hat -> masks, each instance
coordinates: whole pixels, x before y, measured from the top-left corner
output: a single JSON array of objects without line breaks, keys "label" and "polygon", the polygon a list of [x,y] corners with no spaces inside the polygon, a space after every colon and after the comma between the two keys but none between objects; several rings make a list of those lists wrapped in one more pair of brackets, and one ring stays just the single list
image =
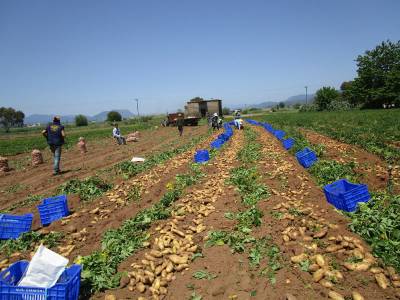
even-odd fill
[{"label": "hat", "polygon": [[218,114],[216,113],[214,113],[214,116],[218,116]]}]

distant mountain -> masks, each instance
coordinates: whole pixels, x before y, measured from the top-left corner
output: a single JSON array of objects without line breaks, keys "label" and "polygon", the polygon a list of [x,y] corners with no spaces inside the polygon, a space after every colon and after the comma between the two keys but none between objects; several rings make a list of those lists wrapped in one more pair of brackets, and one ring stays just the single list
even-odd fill
[{"label": "distant mountain", "polygon": [[[107,119],[107,115],[109,111],[104,111],[91,117],[89,117],[90,122],[91,121],[102,122],[106,120]],[[118,111],[122,116],[122,118],[130,118],[134,116],[133,113],[128,110],[124,109],[119,109],[121,110],[115,110]]]},{"label": "distant mountain", "polygon": [[[54,115],[38,114],[34,114],[25,118],[24,121],[25,124],[35,124],[39,123],[42,124],[46,124],[52,121]],[[87,117],[89,121],[102,122],[106,120],[107,119],[107,115],[109,111],[104,111],[102,112],[97,114],[93,116],[87,116]],[[65,116],[61,116],[61,122],[64,123],[73,123],[75,120],[75,115],[63,115]],[[123,118],[130,118],[134,116],[133,113],[128,110],[124,109],[118,109],[120,110],[115,110],[117,111],[121,114]]]},{"label": "distant mountain", "polygon": [[[255,108],[261,108],[259,109],[271,108],[277,105],[281,102],[284,102],[286,106],[290,105],[299,104],[305,104],[306,102],[305,97],[306,99],[306,95],[302,95],[298,95],[292,96],[283,101],[268,101],[257,104],[242,104],[236,105],[230,109],[234,109]],[[307,96],[307,101],[309,104],[313,102],[315,97],[315,94],[311,94]]]},{"label": "distant mountain", "polygon": [[[306,95],[304,94],[300,95],[297,95],[289,97],[288,99],[283,102],[287,105],[291,105],[299,103],[300,104],[305,104],[306,102]],[[315,97],[315,94],[309,94],[311,95],[307,95],[307,100],[308,104],[309,104],[313,102]]]}]

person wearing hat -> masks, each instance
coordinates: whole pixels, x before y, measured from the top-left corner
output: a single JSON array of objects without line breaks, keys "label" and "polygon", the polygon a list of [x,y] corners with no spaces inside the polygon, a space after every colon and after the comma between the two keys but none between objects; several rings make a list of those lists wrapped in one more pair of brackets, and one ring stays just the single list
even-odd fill
[{"label": "person wearing hat", "polygon": [[45,130],[42,131],[43,136],[47,139],[47,142],[53,155],[54,162],[53,167],[53,171],[54,169],[53,175],[59,175],[60,173],[61,148],[65,141],[65,133],[64,126],[61,125],[60,118],[59,116],[55,116],[52,123],[47,126]]},{"label": "person wearing hat", "polygon": [[217,129],[218,131],[219,129],[219,117],[217,113],[214,113],[212,118],[211,121],[213,130]]},{"label": "person wearing hat", "polygon": [[126,145],[126,141],[125,137],[122,136],[119,129],[118,124],[119,123],[114,123],[113,133],[112,133],[114,138],[116,139],[119,145],[123,144]]}]

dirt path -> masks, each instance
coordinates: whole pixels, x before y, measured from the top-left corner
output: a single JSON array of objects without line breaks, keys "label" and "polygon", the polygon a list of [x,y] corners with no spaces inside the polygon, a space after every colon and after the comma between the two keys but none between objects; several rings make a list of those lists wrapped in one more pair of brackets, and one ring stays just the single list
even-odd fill
[{"label": "dirt path", "polygon": [[[388,167],[387,163],[377,156],[366,151],[354,145],[343,143],[321,134],[310,130],[302,129],[301,132],[312,144],[322,144],[324,147],[324,156],[330,159],[343,163],[353,162],[357,164],[355,171],[361,176],[361,181],[369,186],[373,190],[382,190],[387,187],[389,176]],[[394,186],[394,193],[400,193],[400,165],[394,165],[392,171],[392,178]]]},{"label": "dirt path", "polygon": [[[207,130],[206,126],[199,127],[188,127],[183,138],[178,138],[176,128],[160,128],[156,130],[149,130],[143,131],[140,141],[136,143],[130,143],[126,146],[119,146],[111,139],[104,139],[96,143],[89,145],[89,151],[86,155],[82,156],[77,149],[71,149],[62,154],[62,169],[66,172],[60,176],[51,176],[51,160],[49,159],[42,165],[38,167],[28,167],[24,170],[10,172],[0,177],[0,210],[8,207],[17,201],[20,201],[30,195],[35,194],[44,194],[51,193],[56,187],[73,178],[81,178],[94,175],[99,171],[120,162],[128,159],[135,155],[138,156],[147,156],[154,152],[162,150],[166,147],[171,148],[170,143],[174,143],[175,147],[187,142],[190,138],[204,134]],[[10,192],[6,192],[7,189],[18,184],[19,188],[15,191]]]}]

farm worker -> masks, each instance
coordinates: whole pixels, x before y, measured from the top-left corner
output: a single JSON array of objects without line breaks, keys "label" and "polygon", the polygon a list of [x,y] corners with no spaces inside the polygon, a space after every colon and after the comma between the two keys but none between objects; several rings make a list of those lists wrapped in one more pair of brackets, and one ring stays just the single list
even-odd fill
[{"label": "farm worker", "polygon": [[116,139],[119,145],[123,144],[126,145],[126,141],[125,136],[124,138],[121,134],[117,123],[114,123],[113,133],[112,133],[114,138]]},{"label": "farm worker", "polygon": [[53,119],[53,123],[49,124],[46,129],[41,132],[46,137],[48,145],[49,145],[54,158],[54,165],[53,169],[54,171],[53,175],[60,175],[60,166],[59,168],[61,157],[61,149],[65,139],[65,133],[64,126],[61,125],[59,116],[55,116]]},{"label": "farm worker", "polygon": [[177,125],[179,133],[179,134],[181,137],[183,133],[184,119],[182,114],[179,114],[178,117],[177,121]]},{"label": "farm worker", "polygon": [[211,121],[212,122],[212,126],[213,130],[218,129],[219,129],[219,117],[217,113],[214,113]]}]

